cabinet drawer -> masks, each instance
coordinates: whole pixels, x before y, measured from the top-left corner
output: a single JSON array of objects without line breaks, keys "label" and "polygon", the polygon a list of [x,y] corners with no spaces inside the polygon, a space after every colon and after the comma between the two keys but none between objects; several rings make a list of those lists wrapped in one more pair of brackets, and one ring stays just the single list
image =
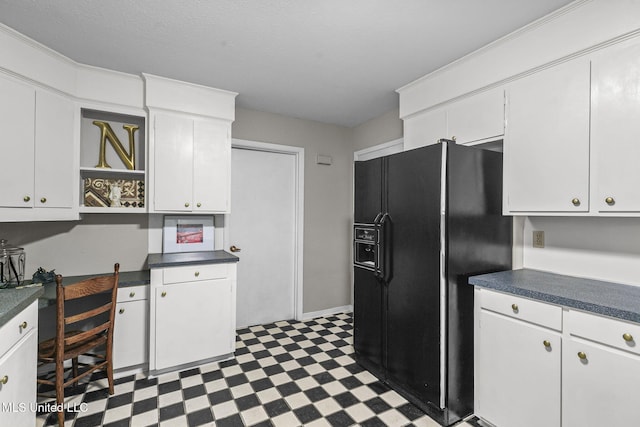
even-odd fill
[{"label": "cabinet drawer", "polygon": [[549,328],[560,331],[562,328],[562,309],[561,307],[524,298],[509,294],[500,293],[492,291],[482,290],[479,294],[481,308]]},{"label": "cabinet drawer", "polygon": [[640,340],[640,324],[631,323],[611,318],[599,316],[583,312],[570,310],[566,314],[565,328],[571,335],[600,343],[637,354],[640,354],[640,348],[638,344]]},{"label": "cabinet drawer", "polygon": [[21,339],[27,335],[31,330],[37,327],[38,304],[37,300],[10,320],[0,328],[0,357]]},{"label": "cabinet drawer", "polygon": [[229,273],[228,270],[228,264],[224,263],[219,264],[210,264],[165,268],[163,272],[163,284],[170,284],[175,283],[227,278]]},{"label": "cabinet drawer", "polygon": [[149,295],[149,286],[145,285],[139,286],[134,286],[119,288],[117,294],[117,302],[119,303],[131,301],[144,300],[148,299]]}]

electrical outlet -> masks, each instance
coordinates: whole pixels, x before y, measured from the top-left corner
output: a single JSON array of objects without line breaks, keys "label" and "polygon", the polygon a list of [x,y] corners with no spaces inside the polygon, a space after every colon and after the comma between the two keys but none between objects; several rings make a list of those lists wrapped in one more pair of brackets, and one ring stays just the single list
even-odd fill
[{"label": "electrical outlet", "polygon": [[533,244],[531,245],[535,248],[544,248],[545,246],[545,242],[544,231],[533,231],[533,240],[532,238]]}]

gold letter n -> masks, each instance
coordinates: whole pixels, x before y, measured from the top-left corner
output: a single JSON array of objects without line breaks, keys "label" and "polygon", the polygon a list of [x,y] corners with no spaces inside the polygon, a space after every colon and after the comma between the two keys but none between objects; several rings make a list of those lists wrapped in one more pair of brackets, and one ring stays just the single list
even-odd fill
[{"label": "gold letter n", "polygon": [[140,127],[136,125],[123,125],[123,128],[127,131],[129,140],[129,150],[128,154],[108,123],[101,121],[93,121],[93,124],[99,127],[101,131],[99,157],[99,161],[95,168],[112,168],[106,161],[106,144],[107,139],[115,151],[128,170],[135,170],[135,147],[134,134]]}]

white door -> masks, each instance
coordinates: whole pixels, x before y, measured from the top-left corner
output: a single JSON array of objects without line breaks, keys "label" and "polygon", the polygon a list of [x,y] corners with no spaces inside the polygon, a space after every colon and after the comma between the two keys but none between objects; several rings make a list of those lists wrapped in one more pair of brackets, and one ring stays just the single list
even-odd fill
[{"label": "white door", "polygon": [[233,147],[232,151],[231,212],[229,219],[229,245],[240,248],[237,281],[237,326],[241,327],[294,318],[295,279],[296,209],[296,155]]}]

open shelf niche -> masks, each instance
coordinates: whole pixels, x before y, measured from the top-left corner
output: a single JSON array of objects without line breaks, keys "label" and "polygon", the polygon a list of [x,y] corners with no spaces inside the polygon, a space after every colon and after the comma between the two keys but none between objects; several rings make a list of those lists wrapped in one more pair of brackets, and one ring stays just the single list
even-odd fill
[{"label": "open shelf niche", "polygon": [[[143,213],[147,212],[147,206],[145,186],[146,182],[146,139],[145,116],[82,108],[80,130],[80,213],[87,213]],[[105,141],[104,155],[101,154],[102,127],[108,136]],[[125,159],[121,158],[114,145],[118,145],[114,140],[113,135],[119,141],[122,148],[121,153]],[[130,147],[130,134],[133,134],[134,145],[133,156]],[[117,206],[115,193],[120,192],[120,206]],[[129,125],[136,126],[136,130],[124,128]],[[94,122],[101,122],[107,125],[94,124]],[[132,169],[126,163],[131,163]]]}]

